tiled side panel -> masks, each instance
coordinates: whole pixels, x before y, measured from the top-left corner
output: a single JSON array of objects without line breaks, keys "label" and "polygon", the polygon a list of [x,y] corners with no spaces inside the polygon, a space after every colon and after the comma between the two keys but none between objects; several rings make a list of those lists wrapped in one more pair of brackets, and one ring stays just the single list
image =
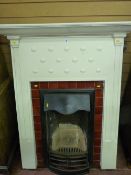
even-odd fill
[{"label": "tiled side panel", "polygon": [[44,167],[43,151],[42,146],[42,135],[40,109],[40,90],[43,89],[84,89],[91,88],[95,89],[95,111],[94,130],[94,136],[93,155],[93,166],[96,167],[100,167],[100,152],[101,140],[102,122],[102,118],[103,100],[103,82],[98,81],[98,82],[94,81],[86,82],[81,81],[77,82],[78,81],[70,82],[72,81],[68,82],[69,81],[65,82],[33,82],[31,83],[32,93],[32,102],[33,106],[34,124],[35,129],[36,145],[36,150],[38,163],[38,167]]}]

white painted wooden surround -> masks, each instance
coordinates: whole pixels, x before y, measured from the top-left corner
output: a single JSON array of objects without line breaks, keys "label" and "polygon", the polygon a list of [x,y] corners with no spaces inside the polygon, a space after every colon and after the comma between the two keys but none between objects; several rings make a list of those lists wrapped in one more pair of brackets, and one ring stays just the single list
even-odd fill
[{"label": "white painted wooden surround", "polygon": [[115,22],[113,23],[100,23],[54,24],[11,25],[0,25],[0,34],[6,34],[10,40],[12,57],[15,91],[17,114],[19,131],[22,162],[23,168],[30,169],[35,169],[37,166],[36,149],[34,131],[34,127],[32,109],[31,91],[30,82],[35,81],[104,81],[104,106],[103,113],[102,132],[101,155],[101,169],[116,169],[117,144],[119,116],[120,98],[121,81],[124,38],[127,32],[131,31],[131,22]]}]

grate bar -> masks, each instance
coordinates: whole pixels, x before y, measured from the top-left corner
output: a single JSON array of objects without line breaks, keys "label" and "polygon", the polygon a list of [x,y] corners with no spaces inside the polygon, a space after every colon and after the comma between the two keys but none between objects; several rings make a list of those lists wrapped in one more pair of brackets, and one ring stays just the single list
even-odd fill
[{"label": "grate bar", "polygon": [[59,164],[52,162],[50,163],[55,166],[56,166],[60,167],[59,166],[63,167],[67,167],[67,166],[71,168],[77,167],[75,168],[82,167],[86,167],[87,166],[86,162],[85,164],[80,164],[74,165],[70,164],[70,166],[68,166],[69,164],[68,163],[64,164],[63,163],[61,164],[57,163]]},{"label": "grate bar", "polygon": [[63,147],[61,148],[59,148],[58,152],[61,153],[82,153],[83,151],[79,148],[70,148],[64,147],[66,148]]},{"label": "grate bar", "polygon": [[76,174],[77,172],[77,175],[80,173],[83,173],[87,171],[88,169],[89,171],[89,166],[88,166],[84,168],[76,169],[77,168],[71,169],[60,168],[55,166],[50,165],[50,168],[53,170],[60,171],[58,172],[63,172],[64,174],[71,173],[71,174],[75,173]]},{"label": "grate bar", "polygon": [[[50,157],[50,160],[55,161],[62,162],[66,162],[65,158],[64,160],[60,159],[55,159],[57,158]],[[87,159],[82,159],[80,160],[71,160],[72,164],[74,161],[74,163],[87,161]]]},{"label": "grate bar", "polygon": [[67,157],[60,155],[62,156],[55,154],[50,154],[49,159],[50,160],[49,164],[51,168],[58,171],[63,172],[69,173],[82,172],[89,169],[89,165],[87,157],[88,157],[87,154],[76,156],[68,156],[70,155],[66,156]]}]

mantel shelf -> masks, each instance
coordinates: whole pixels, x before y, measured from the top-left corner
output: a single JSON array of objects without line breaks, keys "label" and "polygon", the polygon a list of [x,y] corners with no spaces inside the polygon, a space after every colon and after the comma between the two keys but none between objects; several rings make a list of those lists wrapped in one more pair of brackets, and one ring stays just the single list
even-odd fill
[{"label": "mantel shelf", "polygon": [[55,36],[74,35],[111,35],[115,33],[126,33],[131,32],[131,21],[128,21],[124,22],[97,22],[79,23],[61,23],[43,24],[0,24],[0,33],[1,35],[14,36]]}]

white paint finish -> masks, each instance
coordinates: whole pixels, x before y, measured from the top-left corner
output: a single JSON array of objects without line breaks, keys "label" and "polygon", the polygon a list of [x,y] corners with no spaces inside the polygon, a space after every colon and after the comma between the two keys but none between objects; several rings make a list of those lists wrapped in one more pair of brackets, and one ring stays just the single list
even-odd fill
[{"label": "white paint finish", "polygon": [[113,140],[112,142],[112,140],[108,140],[106,139],[103,143],[101,157],[102,157],[101,160],[101,164],[100,162],[101,166],[101,169],[108,169],[106,170],[111,169],[116,169],[116,154],[117,144],[117,140]]},{"label": "white paint finish", "polygon": [[[38,81],[40,76],[49,81],[56,79],[59,81],[65,79],[71,80],[75,79],[80,80],[83,78],[86,80],[89,76],[92,79],[102,79],[109,74],[109,70],[111,70],[113,66],[114,54],[114,41],[112,37],[105,38],[89,37],[62,37],[44,38],[25,38],[21,39],[19,47],[19,51],[21,56],[21,60],[20,62],[21,66],[28,77],[32,80]],[[97,46],[100,45],[105,48],[102,52],[97,51]],[[88,51],[81,52],[80,47],[81,45],[85,45],[85,47]],[[46,62],[43,64],[39,61],[42,56],[46,58]],[[35,47],[37,51],[35,53],[30,51],[31,47]],[[65,47],[69,47],[71,49],[67,52],[65,52]],[[49,48],[54,48],[53,52],[48,51]],[[84,73],[81,76],[80,72]],[[107,60],[111,60],[108,63]],[[65,74],[66,71],[69,74]],[[99,77],[97,76],[99,72]]]},{"label": "white paint finish", "polygon": [[[120,96],[122,57],[122,50],[124,42],[125,33],[113,33],[116,32],[127,32],[131,30],[131,22],[120,22],[116,23],[92,23],[70,24],[25,25],[0,25],[0,33],[11,35],[10,40],[19,40],[19,43],[16,48],[14,41],[11,45],[13,68],[17,109],[19,130],[22,161],[23,168],[28,168],[35,169],[37,165],[35,147],[34,126],[33,124],[32,107],[30,87],[30,81],[97,81],[101,80],[105,81],[104,96],[104,103],[102,131],[101,168],[104,169],[116,169],[117,140],[118,130],[119,110]],[[73,37],[65,36],[66,35],[85,35],[84,37],[80,36]],[[41,35],[50,35],[50,37],[37,37]],[[53,37],[57,35],[63,35],[63,37]],[[19,34],[21,38],[13,36]],[[35,36],[33,37],[21,37],[23,36]]]},{"label": "white paint finish", "polygon": [[[112,82],[105,83],[105,91],[107,86],[107,93],[106,91],[105,93],[104,100],[105,98],[104,104],[109,106],[107,107],[109,108],[104,108],[104,116],[108,116],[106,117],[104,117],[103,126],[103,130],[102,134],[103,136],[102,145],[101,164],[101,168],[104,169],[109,169],[109,167],[116,168],[117,147],[118,137],[118,130],[119,118],[120,100],[121,84],[121,80],[123,55],[123,39],[117,37],[116,39],[121,41],[121,46],[119,41],[119,43],[116,43],[115,52],[115,57],[113,78],[113,82],[111,83]],[[108,159],[111,161],[104,161]],[[112,150],[111,152],[108,150]],[[110,87],[112,86],[113,88]],[[108,119],[108,124],[107,122]]]},{"label": "white paint finish", "polygon": [[[116,143],[118,128],[119,104],[119,99],[120,95],[118,92],[119,89],[116,85],[120,84],[121,70],[121,50],[115,48],[122,48],[124,45],[118,46],[120,45],[115,46],[114,38],[112,36],[104,37],[91,37],[56,37],[26,38],[22,38],[20,41],[19,49],[12,48],[12,51],[17,59],[17,63],[14,61],[16,65],[12,66],[14,67],[16,81],[20,81],[16,88],[16,92],[19,91],[22,95],[20,98],[16,93],[16,99],[19,110],[18,112],[17,110],[20,128],[25,128],[24,130],[20,129],[21,141],[21,147],[23,167],[26,168],[30,167],[34,168],[36,167],[35,162],[31,162],[31,160],[35,160],[36,155],[35,151],[34,136],[33,120],[32,116],[30,91],[29,82],[32,81],[79,81],[102,80],[106,81],[105,82],[104,107],[103,120],[102,149],[101,156],[101,169],[112,169],[116,167],[116,155],[117,141]],[[46,63],[41,63],[40,61],[41,57],[46,58]],[[84,45],[86,49],[83,53],[80,48],[81,45]],[[98,45],[104,48],[100,51],[97,47]],[[71,48],[65,53],[65,47]],[[35,48],[36,52],[32,52],[30,48]],[[57,58],[61,58],[61,62],[56,62]],[[78,61],[74,63],[71,62],[74,58]],[[29,144],[31,149],[27,150],[29,151],[24,150],[25,148],[29,149]],[[109,145],[113,148],[109,150]],[[31,154],[33,158],[28,158]],[[22,82],[22,90],[20,86]],[[16,77],[19,75],[21,78]]]},{"label": "white paint finish", "polygon": [[47,60],[43,58],[41,59],[40,60],[41,63],[45,63],[46,61]]},{"label": "white paint finish", "polygon": [[30,85],[28,79],[24,78],[25,74],[24,73],[21,69],[20,61],[21,57],[19,54],[19,49],[17,48],[11,47],[12,61],[13,70],[14,82],[15,93],[16,103],[17,116],[19,132],[20,145],[22,162],[22,167],[28,169],[35,169],[37,165],[36,154],[34,128],[33,120],[32,116],[32,107],[31,96]]}]

